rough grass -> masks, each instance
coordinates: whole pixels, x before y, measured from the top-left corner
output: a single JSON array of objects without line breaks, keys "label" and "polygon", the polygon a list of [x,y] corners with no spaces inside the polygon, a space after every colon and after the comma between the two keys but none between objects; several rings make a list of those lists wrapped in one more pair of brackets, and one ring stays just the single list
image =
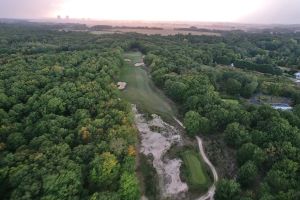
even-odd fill
[{"label": "rough grass", "polygon": [[134,67],[133,64],[137,62],[141,62],[142,58],[142,54],[138,52],[125,53],[124,58],[132,59],[130,64],[126,63],[121,69],[120,77],[120,81],[127,82],[127,88],[122,92],[122,96],[130,102],[135,104],[144,112],[154,113],[159,115],[165,118],[171,118],[177,114],[176,107],[171,106],[167,98],[160,90],[156,88],[154,84],[150,78],[145,68],[141,67]]},{"label": "rough grass", "polygon": [[146,195],[149,200],[153,200],[158,199],[159,193],[157,186],[158,178],[155,170],[152,164],[146,156],[142,154],[140,154],[140,165],[138,169],[141,173],[143,177],[144,187],[144,192],[143,190],[144,195]]},{"label": "rough grass", "polygon": [[210,181],[207,173],[200,159],[198,153],[192,150],[187,150],[181,153],[181,154],[184,164],[184,170],[183,172],[191,189],[195,190],[199,189],[201,190],[205,190],[208,188]]}]

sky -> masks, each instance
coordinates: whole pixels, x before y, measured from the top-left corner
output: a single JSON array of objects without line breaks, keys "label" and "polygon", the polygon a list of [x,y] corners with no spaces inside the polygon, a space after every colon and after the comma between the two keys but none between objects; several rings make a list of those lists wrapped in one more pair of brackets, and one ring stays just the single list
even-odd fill
[{"label": "sky", "polygon": [[104,20],[138,20],[161,21],[196,21],[219,22],[230,22],[274,24],[300,24],[300,0],[0,0],[0,18],[54,18],[58,15],[65,16],[70,16],[70,18],[86,18]]}]

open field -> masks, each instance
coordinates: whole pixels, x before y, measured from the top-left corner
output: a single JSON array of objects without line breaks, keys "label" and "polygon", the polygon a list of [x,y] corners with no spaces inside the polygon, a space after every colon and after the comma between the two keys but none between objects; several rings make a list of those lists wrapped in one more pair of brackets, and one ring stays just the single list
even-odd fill
[{"label": "open field", "polygon": [[92,34],[105,34],[124,33],[128,33],[132,32],[137,33],[149,35],[160,35],[164,36],[181,34],[186,35],[190,34],[195,35],[211,35],[220,36],[220,34],[218,33],[210,32],[192,31],[177,30],[171,29],[131,29],[121,29],[115,28],[117,29],[110,29],[99,31],[91,31]]},{"label": "open field", "polygon": [[130,59],[132,61],[128,64],[131,64],[133,67],[135,63],[138,63],[143,62],[142,55],[140,52],[136,51],[136,52],[125,53],[124,56],[126,59]]},{"label": "open field", "polygon": [[186,177],[191,188],[192,189],[206,188],[209,184],[209,179],[204,167],[200,160],[199,156],[195,151],[191,150],[186,150],[181,154],[185,167],[185,173],[187,177]]},{"label": "open field", "polygon": [[169,118],[169,119],[176,115],[177,112],[175,107],[171,106],[168,102],[170,101],[163,93],[154,86],[154,84],[148,75],[146,69],[139,67],[135,67],[133,66],[135,62],[140,62],[142,58],[142,54],[135,52],[124,54],[124,58],[130,59],[133,62],[129,63],[126,63],[124,67],[121,70],[120,77],[120,81],[123,81],[127,83],[126,89],[122,92],[122,96],[131,102],[137,105],[139,109],[142,109],[144,111],[157,114],[163,117]]}]

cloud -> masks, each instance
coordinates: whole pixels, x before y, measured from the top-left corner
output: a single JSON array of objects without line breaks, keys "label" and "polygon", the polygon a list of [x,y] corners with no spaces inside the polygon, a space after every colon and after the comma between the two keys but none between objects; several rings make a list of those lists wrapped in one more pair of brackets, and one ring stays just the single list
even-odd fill
[{"label": "cloud", "polygon": [[151,0],[62,0],[0,0],[0,18],[30,18],[53,17],[56,15],[69,15],[76,18],[118,19],[155,20],[182,20],[205,21],[228,21],[237,22],[260,23],[300,23],[300,0]]},{"label": "cloud", "polygon": [[61,2],[61,0],[1,0],[0,3],[0,17],[11,18],[29,18],[44,17],[49,15],[52,11],[57,9],[59,6]]},{"label": "cloud", "polygon": [[240,17],[252,12],[261,6],[261,0],[185,0],[108,0],[64,0],[60,10],[55,11],[56,15],[68,15],[75,18],[84,18],[104,19],[147,20],[166,20],[171,21],[175,20],[188,21],[235,21]]},{"label": "cloud", "polygon": [[255,12],[240,19],[239,21],[243,22],[258,23],[279,24],[299,24],[300,22],[300,0],[265,0],[265,5],[260,9]]}]

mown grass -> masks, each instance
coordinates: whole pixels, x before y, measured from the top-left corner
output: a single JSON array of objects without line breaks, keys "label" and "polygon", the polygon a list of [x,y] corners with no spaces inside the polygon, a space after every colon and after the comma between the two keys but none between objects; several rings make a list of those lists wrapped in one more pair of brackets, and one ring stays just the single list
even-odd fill
[{"label": "mown grass", "polygon": [[137,105],[139,109],[140,109],[144,112],[153,113],[157,114],[165,118],[171,118],[177,114],[176,107],[171,106],[169,102],[171,102],[167,98],[160,90],[156,88],[153,82],[149,76],[145,68],[141,67],[134,67],[133,64],[137,62],[140,62],[142,58],[142,54],[138,52],[131,52],[124,55],[125,58],[131,59],[132,63],[126,63],[121,69],[120,77],[120,81],[123,81],[127,83],[126,89],[122,92],[122,96],[130,102]]},{"label": "mown grass", "polygon": [[226,102],[226,103],[235,105],[239,105],[239,101],[234,99],[222,99],[222,101]]},{"label": "mown grass", "polygon": [[131,60],[131,64],[134,65],[136,63],[142,62],[143,61],[141,52],[137,51],[132,51],[134,52],[128,52],[124,53],[124,57],[127,59],[130,59]]},{"label": "mown grass", "polygon": [[188,184],[190,189],[195,190],[199,190],[203,191],[207,190],[211,182],[205,167],[203,163],[201,161],[197,152],[193,150],[189,149],[181,153],[181,155],[183,162],[183,166],[182,171],[185,178]]}]

